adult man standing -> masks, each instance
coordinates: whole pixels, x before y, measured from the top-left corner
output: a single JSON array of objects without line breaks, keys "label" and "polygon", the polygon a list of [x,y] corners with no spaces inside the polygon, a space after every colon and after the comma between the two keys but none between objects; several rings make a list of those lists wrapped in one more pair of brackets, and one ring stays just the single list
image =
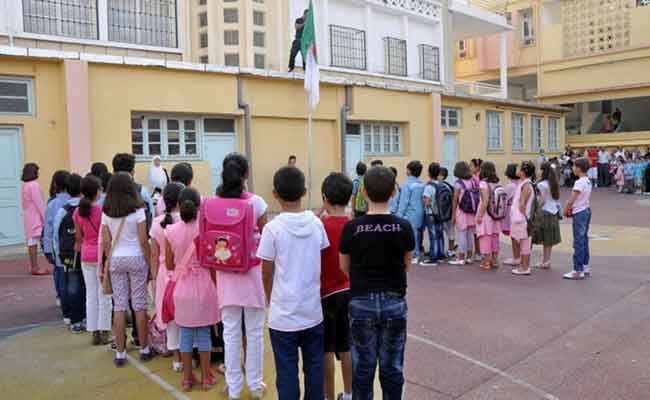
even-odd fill
[{"label": "adult man standing", "polygon": [[597,164],[598,172],[598,187],[610,187],[610,179],[609,168],[610,156],[609,152],[602,147],[600,147],[598,153],[598,166]]},{"label": "adult man standing", "polygon": [[[289,72],[292,72],[295,68],[295,59],[298,54],[301,50],[301,44],[302,36],[307,15],[309,10],[305,9],[302,17],[296,19],[295,24],[295,28],[296,32],[294,41],[293,41],[289,59]],[[303,70],[305,69],[306,63],[305,59],[303,59]]]}]

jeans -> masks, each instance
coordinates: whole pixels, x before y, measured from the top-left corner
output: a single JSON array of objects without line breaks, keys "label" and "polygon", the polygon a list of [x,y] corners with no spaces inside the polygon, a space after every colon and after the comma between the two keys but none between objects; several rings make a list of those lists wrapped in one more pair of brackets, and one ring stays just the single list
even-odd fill
[{"label": "jeans", "polygon": [[68,313],[68,317],[73,324],[82,322],[86,315],[85,302],[86,304],[86,290],[82,273],[80,270],[65,272],[65,294],[62,301]]},{"label": "jeans", "polygon": [[54,267],[53,277],[56,294],[59,299],[61,303],[61,308],[64,318],[68,317],[67,309],[64,301],[65,295],[66,285],[65,276],[66,274],[64,268],[55,266]]},{"label": "jeans", "polygon": [[300,393],[298,364],[299,358],[298,350],[301,349],[303,366],[305,394],[304,400],[322,400],[324,396],[324,351],[324,328],[322,323],[314,327],[300,331],[287,332],[270,329],[270,335],[276,367],[276,386],[279,399],[286,400],[300,400]]},{"label": "jeans", "polygon": [[429,256],[433,261],[439,260],[444,258],[444,236],[442,228],[442,224],[436,223],[432,215],[425,215],[424,226],[427,229],[429,237]]},{"label": "jeans", "polygon": [[[289,70],[292,71],[295,67],[295,60],[298,54],[301,50],[301,40],[299,39],[294,39],[290,52],[289,63]],[[305,64],[306,66],[306,60],[303,60],[303,69],[306,69]]]},{"label": "jeans", "polygon": [[364,296],[357,296],[352,298],[349,304],[349,309],[352,364],[353,372],[353,400],[373,400],[373,386],[376,366],[379,362],[379,376],[384,400],[398,400],[402,398],[404,379],[404,353],[407,334],[407,318],[408,308],[405,298],[387,293],[371,293]]},{"label": "jeans", "polygon": [[590,259],[588,234],[592,213],[590,208],[587,209],[573,215],[573,240],[574,254],[573,258],[574,266],[574,270],[580,272],[584,271],[584,266],[589,264]]},{"label": "jeans", "polygon": [[199,352],[210,352],[212,347],[211,340],[211,326],[205,326],[203,327],[180,327],[180,352],[185,353],[192,353],[193,351],[194,343],[196,343]]}]

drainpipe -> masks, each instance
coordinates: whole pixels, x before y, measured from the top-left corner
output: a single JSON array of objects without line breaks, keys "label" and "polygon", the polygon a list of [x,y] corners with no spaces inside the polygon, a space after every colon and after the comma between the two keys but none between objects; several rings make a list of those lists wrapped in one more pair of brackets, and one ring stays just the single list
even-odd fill
[{"label": "drainpipe", "polygon": [[341,163],[341,170],[344,174],[346,171],[346,162],[347,164],[346,155],[346,139],[347,125],[348,115],[352,110],[352,86],[345,86],[345,100],[344,104],[341,108],[340,115],[340,141]]},{"label": "drainpipe", "polygon": [[[251,134],[251,116],[250,105],[243,100],[243,87],[240,74],[237,77],[237,89],[238,109],[243,110],[244,114],[244,126],[245,148],[246,157],[247,157],[249,165],[249,171],[253,171],[252,139]],[[248,183],[248,191],[254,192],[253,174],[249,174]]]}]

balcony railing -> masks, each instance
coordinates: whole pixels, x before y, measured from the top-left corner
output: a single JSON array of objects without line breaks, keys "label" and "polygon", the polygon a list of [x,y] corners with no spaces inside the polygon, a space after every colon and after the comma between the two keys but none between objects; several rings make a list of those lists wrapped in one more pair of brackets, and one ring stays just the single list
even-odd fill
[{"label": "balcony railing", "polygon": [[438,2],[431,0],[370,0],[370,2],[394,8],[400,9],[436,20],[440,20],[441,6]]},{"label": "balcony railing", "polygon": [[455,82],[454,89],[456,94],[464,95],[483,96],[499,98],[504,98],[506,97],[502,91],[500,86],[480,82],[470,81],[456,80]]}]

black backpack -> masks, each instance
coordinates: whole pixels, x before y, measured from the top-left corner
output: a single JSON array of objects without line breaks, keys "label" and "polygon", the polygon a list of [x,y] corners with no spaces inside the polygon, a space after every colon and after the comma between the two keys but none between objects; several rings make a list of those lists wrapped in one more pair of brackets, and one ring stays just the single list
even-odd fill
[{"label": "black backpack", "polygon": [[442,223],[450,221],[452,217],[453,190],[445,183],[440,184],[434,183],[436,190],[436,206],[433,211],[433,215],[436,223]]},{"label": "black backpack", "polygon": [[62,220],[58,230],[59,244],[59,258],[67,272],[77,271],[81,271],[81,258],[79,253],[75,251],[76,233],[73,215],[78,206],[68,205],[62,206],[66,213]]}]

